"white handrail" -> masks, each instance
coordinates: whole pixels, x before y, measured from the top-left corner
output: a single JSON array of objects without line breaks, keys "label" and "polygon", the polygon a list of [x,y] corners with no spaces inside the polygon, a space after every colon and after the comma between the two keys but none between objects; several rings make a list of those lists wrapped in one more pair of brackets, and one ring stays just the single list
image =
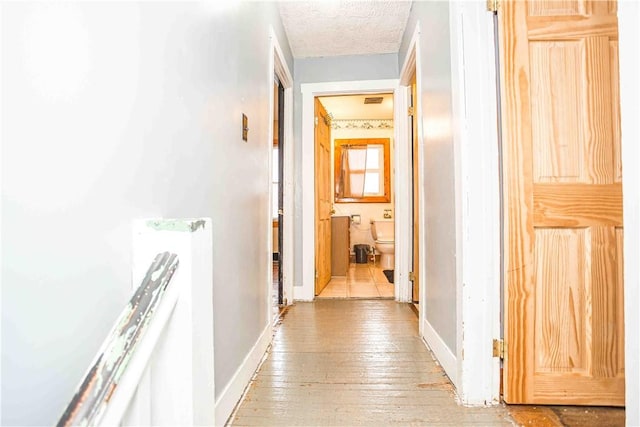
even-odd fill
[{"label": "white handrail", "polygon": [[141,284],[137,289],[115,323],[66,409],[58,422],[57,426],[86,425],[115,425],[120,423],[126,411],[155,346],[178,300],[179,290],[177,286],[170,286],[171,279],[179,264],[176,254],[165,252],[157,255],[148,270]]},{"label": "white handrail", "polygon": [[[186,426],[215,424],[215,394],[213,318],[213,248],[211,220],[207,218],[179,219],[135,219],[132,229],[132,275],[134,284],[144,277],[143,284],[136,289],[130,305],[121,315],[59,422],[58,426],[79,425],[110,426]],[[153,265],[149,269],[149,261],[155,257]]]}]

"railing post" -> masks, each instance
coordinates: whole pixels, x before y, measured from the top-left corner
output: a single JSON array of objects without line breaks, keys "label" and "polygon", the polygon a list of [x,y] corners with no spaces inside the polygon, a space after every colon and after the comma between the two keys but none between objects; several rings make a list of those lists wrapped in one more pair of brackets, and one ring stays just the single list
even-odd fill
[{"label": "railing post", "polygon": [[180,293],[172,315],[152,354],[147,369],[122,421],[122,425],[215,425],[215,411],[212,270],[212,240],[210,219],[148,219],[135,221],[133,228],[133,254],[132,283],[139,283],[154,255],[160,251],[168,251],[177,254],[180,265],[173,279]]}]

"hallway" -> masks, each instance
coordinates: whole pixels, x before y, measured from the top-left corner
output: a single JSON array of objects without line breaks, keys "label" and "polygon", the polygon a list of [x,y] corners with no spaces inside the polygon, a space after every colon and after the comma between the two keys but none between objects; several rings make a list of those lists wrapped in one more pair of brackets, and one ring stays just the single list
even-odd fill
[{"label": "hallway", "polygon": [[348,300],[329,299],[308,303],[298,303],[288,309],[277,328],[271,349],[229,424],[235,426],[266,425],[306,426],[325,425],[343,426],[364,425],[512,425],[506,409],[501,406],[486,408],[466,408],[457,405],[451,384],[418,336],[418,324],[416,316],[407,304],[399,304],[390,300]]}]

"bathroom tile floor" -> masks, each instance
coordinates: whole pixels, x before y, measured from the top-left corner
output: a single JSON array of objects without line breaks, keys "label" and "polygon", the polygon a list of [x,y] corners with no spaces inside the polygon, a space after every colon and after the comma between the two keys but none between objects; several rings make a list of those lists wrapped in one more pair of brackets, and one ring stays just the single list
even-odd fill
[{"label": "bathroom tile floor", "polygon": [[371,263],[363,264],[351,263],[346,276],[336,277],[332,277],[330,281],[320,294],[315,298],[394,298],[394,284],[389,283],[381,268]]}]

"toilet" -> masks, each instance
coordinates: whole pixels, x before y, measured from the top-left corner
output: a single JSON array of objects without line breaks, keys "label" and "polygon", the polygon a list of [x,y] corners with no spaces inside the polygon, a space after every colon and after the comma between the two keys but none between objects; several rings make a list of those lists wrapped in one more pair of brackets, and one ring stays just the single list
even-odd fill
[{"label": "toilet", "polygon": [[375,249],[380,255],[380,267],[384,270],[394,270],[395,262],[394,251],[395,253],[395,246],[394,221],[391,219],[385,219],[381,220],[371,220],[371,230],[372,236],[375,242]]}]

